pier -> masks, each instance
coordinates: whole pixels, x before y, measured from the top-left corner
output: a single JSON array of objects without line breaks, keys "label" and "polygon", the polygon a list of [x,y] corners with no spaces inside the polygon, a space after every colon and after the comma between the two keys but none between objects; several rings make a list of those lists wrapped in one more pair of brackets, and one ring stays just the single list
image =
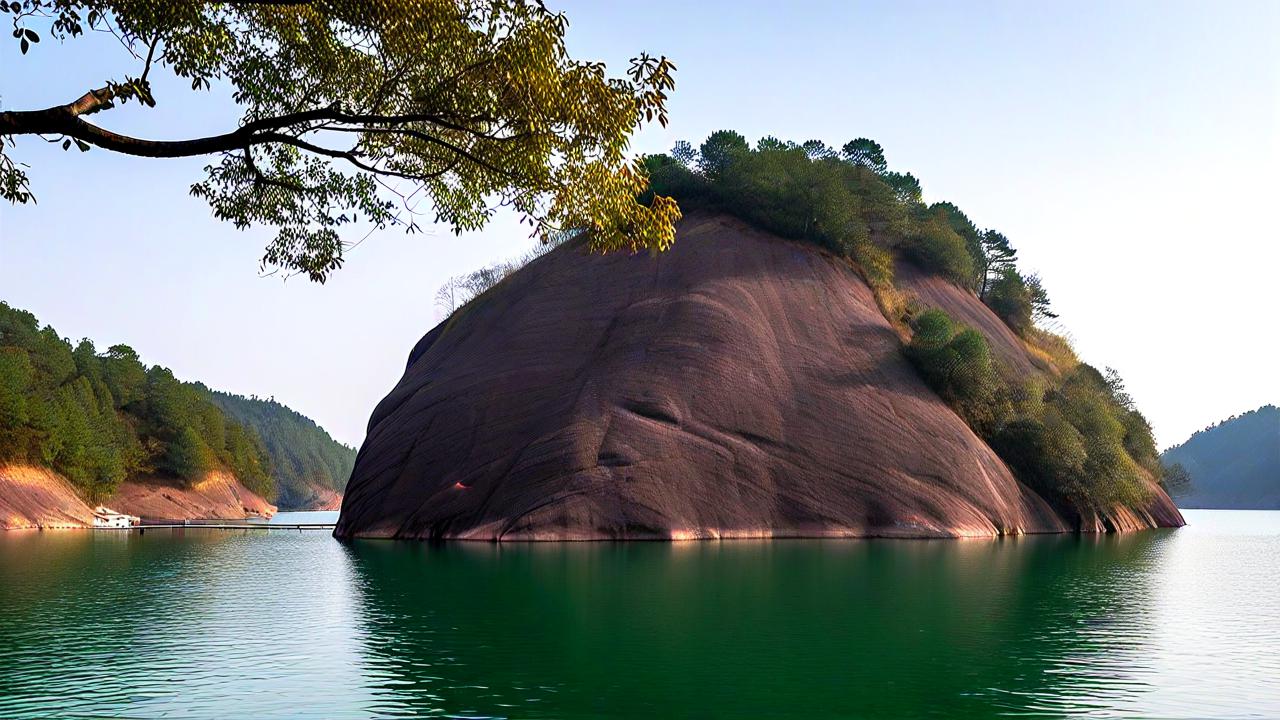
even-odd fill
[{"label": "pier", "polygon": [[145,531],[149,529],[209,529],[232,530],[333,530],[335,523],[312,522],[296,523],[277,523],[238,521],[233,520],[219,521],[150,520],[144,520],[139,524],[123,527],[97,527],[96,530]]}]

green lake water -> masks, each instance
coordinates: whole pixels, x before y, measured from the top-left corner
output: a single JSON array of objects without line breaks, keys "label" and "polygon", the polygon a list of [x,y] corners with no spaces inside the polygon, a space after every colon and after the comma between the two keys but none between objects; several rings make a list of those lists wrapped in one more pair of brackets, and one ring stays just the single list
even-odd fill
[{"label": "green lake water", "polygon": [[387,717],[691,718],[1280,717],[1280,512],[1188,511],[1189,528],[1105,537],[1034,537],[993,541],[812,541],[521,545],[336,542],[326,532],[187,530],[128,532],[14,532],[0,535],[0,717],[340,718]]}]

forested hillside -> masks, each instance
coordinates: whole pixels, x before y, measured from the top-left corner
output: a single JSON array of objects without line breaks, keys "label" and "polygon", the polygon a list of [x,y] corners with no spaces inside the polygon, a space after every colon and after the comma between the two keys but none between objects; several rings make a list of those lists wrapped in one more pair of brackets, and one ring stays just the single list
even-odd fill
[{"label": "forested hillside", "polygon": [[355,459],[356,450],[335,440],[312,420],[272,399],[242,396],[208,389],[200,385],[206,397],[236,421],[253,430],[260,439],[271,459],[277,494],[276,503],[284,509],[300,507],[314,494],[313,484],[339,493],[343,491]]},{"label": "forested hillside", "polygon": [[257,436],[209,401],[199,385],[178,381],[167,368],[143,365],[134,349],[119,343],[100,353],[91,341],[84,339],[74,346],[49,326],[41,327],[34,315],[0,302],[0,462],[25,463],[49,467],[67,478],[87,500],[96,501],[109,497],[124,480],[139,474],[160,475],[188,485],[216,469],[230,470],[247,488],[268,498],[274,495],[269,458]]},{"label": "forested hillside", "polygon": [[[854,264],[873,289],[882,311],[907,343],[907,353],[924,379],[995,450],[1025,483],[1056,503],[1085,515],[1116,505],[1141,502],[1153,480],[1165,476],[1148,423],[1135,406],[1115,371],[1102,372],[1078,360],[1065,340],[1038,327],[1036,320],[1054,317],[1039,277],[1018,267],[1016,249],[1002,233],[978,227],[953,203],[923,201],[921,186],[913,175],[890,170],[880,145],[861,137],[836,150],[819,141],[794,143],[767,136],[752,147],[741,134],[726,130],[713,133],[697,148],[686,142],[677,143],[670,154],[648,157],[652,197],[673,196],[685,211],[700,208],[729,213],[779,236],[815,243]],[[1001,363],[980,331],[954,322],[942,309],[929,307],[894,281],[898,263],[911,263],[976,295],[1017,335],[1040,367],[1035,372],[1017,371]]]},{"label": "forested hillside", "polygon": [[42,327],[34,315],[0,301],[0,462],[46,466],[67,478],[85,499],[95,503],[110,497],[123,481],[141,476],[164,477],[179,485],[190,485],[216,469],[229,471],[252,491],[289,509],[315,495],[310,484],[341,492],[354,460],[355,450],[337,442],[311,420],[277,402],[213,391],[200,383],[178,381],[166,367],[144,365],[131,347],[118,343],[101,352],[86,338],[74,346],[48,325]]},{"label": "forested hillside", "polygon": [[1186,471],[1190,485],[1173,496],[1179,506],[1193,508],[1258,509],[1280,509],[1280,407],[1268,405],[1245,413],[1193,434],[1187,441],[1166,451],[1163,455],[1165,462],[1182,466]]}]

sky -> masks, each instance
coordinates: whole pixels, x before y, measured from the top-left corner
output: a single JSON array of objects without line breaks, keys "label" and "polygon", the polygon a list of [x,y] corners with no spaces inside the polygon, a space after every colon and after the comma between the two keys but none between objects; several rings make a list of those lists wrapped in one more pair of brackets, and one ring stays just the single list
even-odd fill
[{"label": "sky", "polygon": [[[862,135],[882,143],[891,167],[920,177],[927,201],[954,201],[981,227],[997,228],[1013,241],[1026,269],[1040,272],[1066,332],[1085,362],[1117,368],[1165,448],[1199,428],[1280,398],[1277,268],[1280,263],[1280,223],[1275,222],[1280,176],[1280,2],[839,2],[550,2],[569,16],[568,46],[577,59],[605,61],[616,76],[639,51],[669,55],[678,66],[669,128],[647,127],[632,142],[635,152],[662,152],[682,138],[696,143],[717,129],[734,128],[749,138],[820,139],[835,147]],[[83,153],[24,137],[10,153],[28,165],[37,205],[0,207],[0,300],[33,312],[68,338],[131,344],[144,360],[219,389],[274,398],[311,417],[345,443],[359,445],[373,406],[398,382],[411,346],[441,317],[433,296],[445,279],[525,252],[533,243],[515,216],[499,216],[486,230],[457,237],[443,228],[408,237],[395,229],[375,233],[348,255],[347,265],[325,285],[260,275],[258,262],[271,230],[236,231],[187,194],[209,159],[143,160],[95,150]],[[137,68],[112,39],[99,36],[58,44],[46,40],[21,57],[14,42],[0,42],[0,109],[32,109],[61,104]],[[228,131],[240,117],[225,87],[197,95],[183,81],[155,76],[156,109],[130,104],[91,118],[107,128],[152,138],[178,139]]]}]

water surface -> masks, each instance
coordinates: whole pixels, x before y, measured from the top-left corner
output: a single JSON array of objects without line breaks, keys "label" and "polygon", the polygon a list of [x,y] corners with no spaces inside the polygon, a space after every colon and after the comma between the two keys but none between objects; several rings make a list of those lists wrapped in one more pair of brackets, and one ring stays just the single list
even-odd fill
[{"label": "water surface", "polygon": [[27,532],[0,534],[0,717],[675,717],[1280,717],[1280,512],[1190,511],[1188,528],[1103,538],[1063,536],[986,541],[814,541],[434,546],[371,541],[342,544],[317,531],[181,529],[145,532]]}]

